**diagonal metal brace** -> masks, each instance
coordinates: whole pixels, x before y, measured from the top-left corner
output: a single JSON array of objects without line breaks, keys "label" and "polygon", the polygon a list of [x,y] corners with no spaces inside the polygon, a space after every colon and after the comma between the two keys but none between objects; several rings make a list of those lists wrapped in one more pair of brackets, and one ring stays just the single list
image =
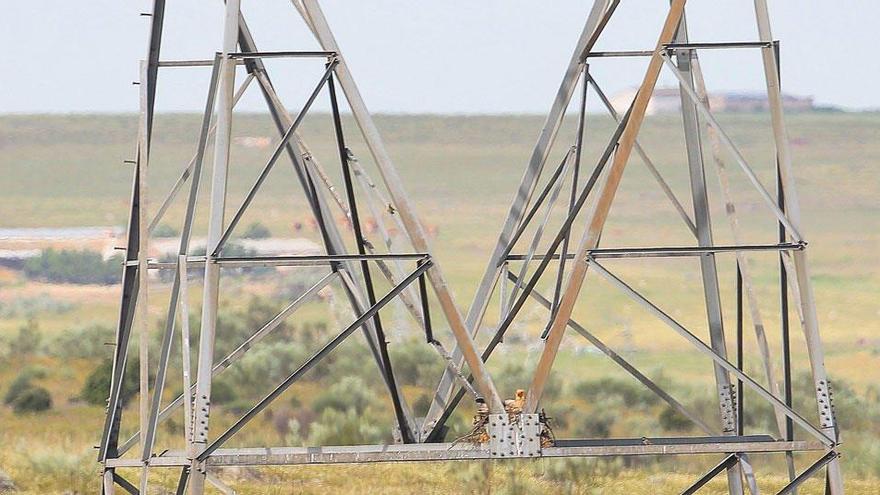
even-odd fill
[{"label": "diagonal metal brace", "polygon": [[427,261],[418,267],[399,284],[369,309],[310,358],[271,392],[254,406],[225,432],[202,451],[196,459],[200,462],[205,461],[210,454],[219,447],[269,405],[288,388],[300,378],[329,353],[345,340],[348,336],[376,314],[406,287],[432,266],[432,261]]}]

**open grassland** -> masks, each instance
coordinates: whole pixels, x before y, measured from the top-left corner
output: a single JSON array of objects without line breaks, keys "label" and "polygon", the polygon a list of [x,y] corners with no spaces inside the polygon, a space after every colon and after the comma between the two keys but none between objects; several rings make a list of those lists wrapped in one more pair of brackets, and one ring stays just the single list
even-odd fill
[{"label": "open grassland", "polygon": [[[875,253],[880,237],[880,162],[880,114],[793,114],[788,119],[823,337],[830,374],[851,386],[853,395],[867,396],[880,379],[880,266]],[[436,254],[464,312],[469,303],[543,120],[539,117],[384,116],[377,120],[408,192],[433,235]],[[0,227],[51,227],[125,224],[132,168],[122,162],[132,156],[137,125],[134,116],[2,116],[0,124]],[[437,464],[335,467],[222,473],[241,493],[362,493],[387,485],[387,493],[535,493],[676,493],[697,473],[718,461],[708,459],[680,464],[599,463],[556,461],[514,464]],[[0,406],[0,464],[27,493],[93,492],[97,480],[92,445],[97,444],[103,409],[82,403],[77,394],[97,361],[44,352],[26,356],[0,355],[0,395],[22,368],[35,365],[47,371],[40,381],[52,394],[54,409],[37,415],[18,415]],[[664,326],[597,278],[589,278],[576,315],[595,333],[651,375],[689,386],[682,393],[709,394],[712,367]],[[53,300],[48,310],[0,312],[0,334],[8,341],[29,319],[35,319],[46,345],[72,329],[95,323],[113,327],[120,288],[36,283],[11,270],[0,269],[0,310],[22,300]],[[694,241],[636,156],[632,158],[602,241],[605,246],[692,245]],[[695,260],[606,263],[609,267],[701,337],[707,334]],[[569,424],[561,432],[575,432],[577,417],[598,414],[599,406],[581,398],[563,400],[580,382],[608,377],[626,379],[615,365],[574,336],[567,336],[556,367],[558,386],[548,393],[551,403],[568,408]],[[193,115],[159,115],[150,170],[153,209],[192,155],[200,117]],[[259,219],[280,237],[295,237],[294,222],[306,222],[309,215],[288,163],[279,162],[242,224]],[[639,140],[689,211],[691,202],[679,120],[666,116],[650,117]],[[722,115],[722,121],[769,189],[773,190],[772,155],[765,115]],[[880,438],[843,433],[849,493],[878,493]],[[528,370],[538,358],[533,339],[542,329],[547,314],[538,306],[527,306],[490,368],[498,373],[511,363],[524,363]],[[775,242],[775,222],[728,155],[724,155],[749,242]],[[234,212],[273,147],[249,148],[247,139],[234,141],[227,212]],[[773,351],[780,348],[776,257],[767,254],[753,256],[753,272]],[[342,184],[327,115],[308,120],[302,133],[338,188]],[[254,295],[284,305],[278,286],[269,280],[229,279],[223,307],[243,312]],[[266,416],[243,432],[240,445],[277,444],[291,435]],[[712,160],[706,155],[717,243],[732,244]],[[589,125],[583,166],[590,171],[613,128],[610,120],[600,118]],[[266,115],[239,115],[234,136],[277,138]],[[626,410],[609,433],[612,437],[641,436],[656,425]],[[733,256],[718,256],[726,322],[733,322]],[[346,312],[311,304],[296,318],[297,325],[345,320]],[[309,379],[283,400],[290,410],[321,395],[321,384]],[[373,176],[379,179],[350,119],[345,121],[350,147]],[[155,284],[151,293],[151,317],[158,321],[166,310],[168,285]],[[394,308],[392,348],[413,328],[399,308]],[[795,367],[806,371],[805,351],[797,326],[793,325]],[[746,368],[760,369],[746,318]],[[409,384],[404,393],[415,403],[434,383]],[[177,200],[166,218],[169,225],[180,226],[183,201]],[[236,417],[225,410],[215,418],[217,431]],[[780,476],[764,478],[767,493],[783,485]],[[502,391],[507,397],[524,384],[511,378]],[[570,144],[573,122],[566,122],[559,142]],[[195,314],[201,297],[194,282],[191,297]],[[180,433],[179,421],[162,428],[163,434]],[[498,309],[492,309],[483,325],[491,329]],[[800,493],[821,493],[820,483],[813,483]],[[156,475],[156,485],[172,486],[174,480]],[[564,146],[552,153],[551,164],[560,159]],[[130,420],[137,404],[135,399],[126,412]],[[467,410],[457,420],[459,426],[467,422]],[[167,397],[181,390],[176,380]],[[710,490],[724,491],[720,480]],[[196,233],[204,231],[204,215]],[[202,216],[208,204],[200,200]]]}]

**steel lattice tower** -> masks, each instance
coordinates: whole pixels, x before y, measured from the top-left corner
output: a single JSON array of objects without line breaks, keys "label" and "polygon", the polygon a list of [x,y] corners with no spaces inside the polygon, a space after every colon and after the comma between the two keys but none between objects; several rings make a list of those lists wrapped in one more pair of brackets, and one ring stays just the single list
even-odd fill
[{"label": "steel lattice tower", "polygon": [[[685,21],[685,0],[672,0],[653,50],[605,52],[593,50],[621,0],[595,0],[468,313],[460,313],[429,243],[317,0],[291,0],[322,50],[260,52],[240,10],[240,0],[226,1],[222,51],[212,59],[172,61],[159,58],[166,1],[154,0],[149,50],[141,71],[141,112],[120,311],[107,415],[99,450],[105,494],[121,487],[129,493],[147,493],[149,469],[176,469],[180,474],[178,493],[202,494],[207,482],[223,487],[210,468],[226,466],[647,455],[716,455],[721,462],[684,491],[692,494],[720,473],[726,473],[730,493],[759,493],[750,455],[778,454],[786,457],[790,482],[781,493],[793,492],[803,481],[824,470],[829,493],[844,493],[838,455],[839,436],[820,338],[780,91],[778,43],[772,38],[766,0],[754,0],[759,40],[736,42],[690,42]],[[343,341],[359,330],[365,339],[390,397],[399,445],[231,448],[223,445]],[[700,429],[705,437],[543,440],[541,400],[566,329],[574,331]],[[588,271],[599,275],[661,321],[712,362],[720,424],[709,424],[572,317]],[[240,359],[248,350],[331,282],[340,282],[356,318],[224,432],[217,434],[210,427],[212,377]],[[776,155],[776,192],[772,194],[712,113],[699,62],[699,51],[754,48],[762,55]],[[157,84],[161,68],[208,66],[213,69],[196,153],[154,215],[149,216],[147,182]],[[223,254],[229,238],[278,161],[289,161],[320,231],[325,255],[234,257]],[[214,354],[221,273],[225,267],[267,266],[322,266],[327,273],[232,352],[218,360]],[[600,241],[625,168],[635,150],[694,238],[691,245],[600,248]],[[710,340],[708,344],[606,267],[604,260],[687,258],[698,260]],[[398,297],[446,365],[426,418],[415,418],[396,381],[379,310]],[[281,138],[232,219],[225,219],[233,107],[252,82],[258,86]],[[692,211],[688,213],[639,143],[638,136],[659,76],[667,69],[679,83]],[[522,403],[514,413],[506,407],[485,364],[529,300],[547,309],[538,363]],[[780,390],[748,263],[753,252],[778,255],[784,366]],[[776,243],[747,243],[738,225],[736,206],[726,185],[727,169],[718,149],[726,149],[764,202],[779,231]],[[182,358],[185,394],[162,405],[173,339],[179,332],[184,356],[190,356],[186,275],[192,267],[205,270],[197,370]],[[298,131],[307,112],[322,92],[328,93],[345,195],[341,198]],[[298,115],[288,114],[263,64],[269,58],[318,58],[326,64]],[[618,115],[589,70],[591,62],[611,57],[647,57],[648,65],[637,93],[624,115]],[[815,391],[816,422],[792,409],[789,305],[795,309],[804,334]],[[147,259],[150,233],[188,182],[189,193],[177,260],[166,264]],[[592,87],[618,124],[594,168],[582,170],[587,94]],[[148,270],[170,270],[174,277],[158,357],[148,358]],[[337,87],[341,89],[389,197],[360,197],[354,193],[357,181],[369,192],[373,183],[345,143]],[[445,423],[467,394],[486,418],[486,442],[479,444],[445,444]],[[713,240],[703,141],[704,132],[710,142],[734,244],[718,245]],[[717,261],[724,254],[732,254],[736,270],[737,305],[736,360],[728,357]],[[130,347],[138,348],[140,363],[139,432],[120,440],[124,372]],[[388,250],[380,251],[364,237],[357,205],[387,205],[410,246],[394,246],[384,226],[379,225]],[[188,255],[206,150],[213,135],[206,255]],[[772,406],[777,430],[766,434],[744,434],[742,393],[747,388]],[[542,186],[541,178],[569,105],[578,94],[577,136]],[[182,405],[186,422],[186,449],[155,452],[156,428]],[[763,365],[763,377],[743,371],[743,313],[747,303]],[[501,300],[498,326],[481,353],[475,343],[493,293]],[[428,287],[453,338],[451,353],[433,336]],[[336,206],[348,217],[357,249],[350,253],[332,216]],[[550,214],[567,180],[572,186],[561,226],[551,225]],[[793,453],[813,454],[818,459],[798,475]],[[380,297],[372,280],[379,272],[393,289]],[[120,474],[121,469],[140,469],[140,483],[131,482]],[[236,66],[248,73],[236,90]],[[545,297],[539,289],[542,280],[555,290]],[[545,229],[551,239],[539,253]],[[795,440],[796,428],[807,440]]]}]

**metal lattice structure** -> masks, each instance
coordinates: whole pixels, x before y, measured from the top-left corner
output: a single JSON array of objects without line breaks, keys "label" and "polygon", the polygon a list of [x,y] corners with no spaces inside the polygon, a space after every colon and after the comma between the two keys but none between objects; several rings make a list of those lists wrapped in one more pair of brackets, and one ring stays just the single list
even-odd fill
[{"label": "metal lattice structure", "polygon": [[[730,493],[759,493],[750,455],[785,455],[790,482],[781,493],[793,492],[806,479],[824,470],[829,493],[843,494],[838,452],[839,436],[819,333],[782,106],[778,67],[778,44],[771,36],[766,0],[754,0],[759,40],[739,42],[690,42],[685,21],[685,0],[672,0],[654,50],[605,52],[593,50],[621,0],[595,0],[468,313],[461,315],[394,167],[317,1],[291,0],[322,50],[260,52],[240,10],[240,0],[226,1],[223,48],[212,60],[169,61],[159,58],[166,2],[154,0],[149,51],[141,72],[141,114],[121,302],[108,411],[99,450],[104,492],[147,493],[150,469],[179,470],[178,493],[203,494],[206,482],[228,490],[210,470],[217,467],[407,461],[659,455],[715,455],[721,462],[683,492],[691,493],[725,472]],[[387,390],[394,413],[397,445],[231,448],[226,442],[346,339],[358,332],[364,336]],[[703,437],[543,440],[542,396],[567,329],[578,334],[706,434]],[[681,336],[696,351],[712,360],[720,424],[709,424],[572,317],[588,271],[598,274]],[[210,430],[212,377],[230,366],[329,283],[340,283],[356,318],[226,430],[218,434]],[[712,113],[698,59],[699,51],[733,49],[758,49],[763,60],[776,154],[776,194],[770,192]],[[161,68],[211,66],[212,74],[196,153],[154,215],[149,217],[147,180],[158,75]],[[277,161],[289,161],[318,226],[325,255],[235,257],[223,255],[228,240]],[[320,266],[327,273],[228,355],[220,359],[213,355],[222,269],[254,266]],[[600,239],[625,169],[635,150],[694,238],[693,245],[600,248]],[[604,259],[697,258],[709,332],[708,344],[607,268]],[[415,418],[402,394],[389,355],[380,310],[396,298],[401,301],[446,365],[426,418]],[[654,89],[664,68],[679,81],[693,214],[689,214],[637,140]],[[257,83],[281,138],[240,206],[228,222],[225,217],[233,108],[245,89]],[[529,301],[547,309],[538,363],[521,405],[512,413],[497,390],[486,363]],[[778,255],[784,367],[780,390],[749,266],[749,255],[760,252]],[[778,228],[777,243],[748,244],[740,228],[721,149],[726,149],[759,194]],[[298,131],[304,118],[322,91],[329,95],[344,194],[341,198]],[[326,65],[298,115],[287,113],[263,63],[270,58],[318,58]],[[637,93],[626,113],[619,116],[590,72],[590,63],[611,57],[647,57],[648,65]],[[792,408],[789,297],[804,333],[815,390],[818,424]],[[189,193],[177,260],[165,264],[147,258],[150,234],[187,182]],[[594,168],[582,170],[588,89],[592,88],[618,124]],[[149,270],[170,270],[174,277],[158,356],[149,361],[147,302]],[[445,443],[445,423],[467,395],[487,419],[484,444]],[[736,360],[728,358],[717,262],[725,252],[734,256],[737,294]],[[140,365],[139,432],[127,439],[120,437],[124,372],[130,347],[138,348]],[[720,246],[713,241],[703,135],[708,136],[734,244]],[[214,136],[206,255],[188,255],[206,150]],[[193,268],[205,270],[197,370],[190,370],[186,274]],[[389,197],[385,198],[346,145],[337,87],[341,89]],[[386,206],[411,247],[396,247],[383,223],[378,226],[387,250],[380,251],[363,236],[358,204],[376,211]],[[767,434],[744,434],[742,392],[747,388],[774,408],[777,430]],[[579,98],[576,138],[541,188],[541,178],[568,108],[577,94]],[[157,427],[181,406],[184,411],[186,449],[155,452]],[[162,406],[174,334],[180,333],[185,394]],[[743,369],[744,309],[747,303],[763,365],[763,376],[754,377]],[[493,293],[501,300],[498,324],[482,353],[475,343]],[[433,336],[428,287],[455,342],[451,353]],[[338,206],[349,222],[357,250],[349,252],[332,214]],[[566,182],[572,185],[561,226],[548,221]],[[818,459],[798,475],[793,454],[812,455]],[[392,289],[381,297],[376,292],[372,274],[377,270]],[[140,483],[129,482],[118,471],[123,468],[141,469]],[[236,66],[248,73],[236,90]],[[542,280],[555,289],[549,297],[539,291]],[[539,251],[545,229],[553,238]],[[366,199],[355,194],[357,182],[368,195]]]}]

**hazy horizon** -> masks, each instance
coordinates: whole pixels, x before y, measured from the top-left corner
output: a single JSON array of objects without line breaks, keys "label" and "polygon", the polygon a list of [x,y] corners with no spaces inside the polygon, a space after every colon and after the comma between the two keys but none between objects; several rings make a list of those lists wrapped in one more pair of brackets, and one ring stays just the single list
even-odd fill
[{"label": "hazy horizon", "polygon": [[[380,114],[489,115],[529,115],[546,113],[592,2],[569,0],[538,4],[524,0],[451,1],[416,5],[398,0],[377,0],[354,3],[341,0],[324,0],[323,8],[371,110]],[[138,13],[151,10],[152,1],[124,2],[97,0],[84,5],[37,0],[9,4],[0,22],[0,39],[9,49],[0,54],[0,62],[13,68],[2,81],[0,114],[136,113],[139,91],[130,82],[138,78],[138,61],[144,57],[149,19]],[[847,1],[846,8],[820,9],[796,0],[776,0],[770,4],[774,38],[781,40],[783,88],[787,94],[814,97],[817,104],[852,110],[880,110],[880,94],[873,90],[880,77],[880,64],[863,62],[864,48],[876,44],[873,27],[880,21],[880,4],[863,0]],[[187,0],[168,3],[162,59],[209,58],[219,47],[222,28],[222,3]],[[756,40],[753,2],[746,0],[692,0],[688,7],[688,27],[693,41]],[[317,46],[288,0],[244,4],[243,10],[261,50],[309,50]],[[668,1],[622,3],[596,49],[644,49],[653,47]],[[761,62],[755,49],[730,51],[706,50],[701,59],[710,91],[762,91]],[[162,69],[157,112],[201,112],[208,73],[203,69]],[[317,75],[318,67],[274,60],[267,64],[288,106],[294,109]],[[600,60],[591,63],[591,70],[609,94],[638,85],[645,60]],[[252,88],[239,104],[242,111],[262,110],[265,104]],[[664,72],[659,85],[672,85],[675,77]],[[318,101],[315,110],[327,109],[326,101]]]}]

